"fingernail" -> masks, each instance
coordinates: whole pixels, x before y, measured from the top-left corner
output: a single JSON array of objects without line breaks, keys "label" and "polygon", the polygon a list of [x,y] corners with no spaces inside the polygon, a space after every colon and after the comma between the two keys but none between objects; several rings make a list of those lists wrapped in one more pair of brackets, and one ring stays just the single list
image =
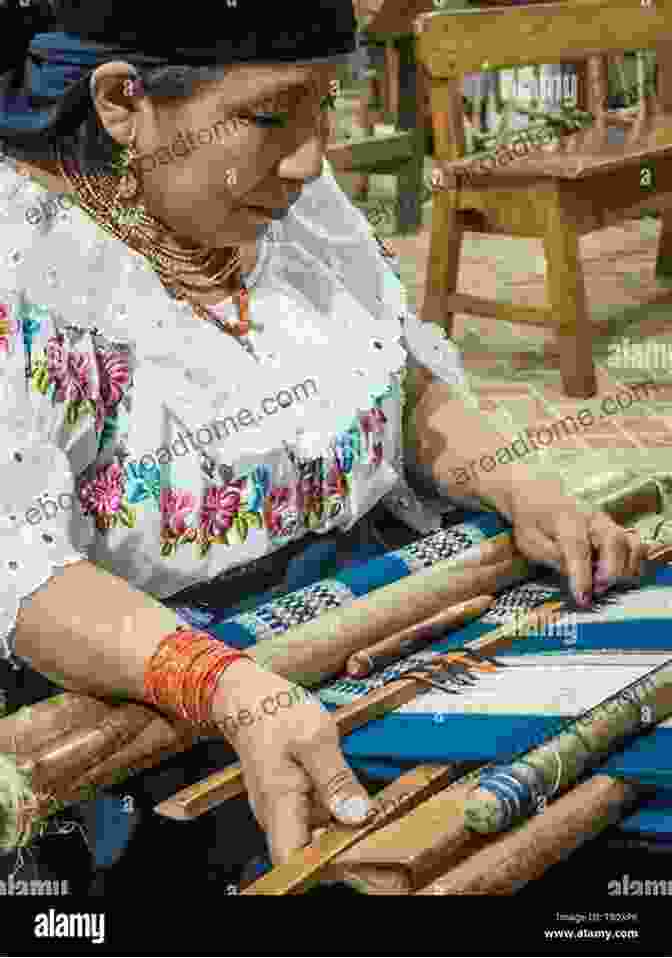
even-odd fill
[{"label": "fingernail", "polygon": [[592,595],[588,592],[582,592],[577,595],[577,602],[579,605],[588,608],[592,603]]},{"label": "fingernail", "polygon": [[357,796],[350,796],[350,797],[339,799],[330,804],[331,810],[334,815],[344,822],[351,824],[356,824],[364,822],[372,812],[372,807],[370,802],[365,798]]},{"label": "fingernail", "polygon": [[610,578],[608,573],[607,564],[604,560],[600,560],[596,565],[593,574],[593,588],[597,595],[606,592],[610,584]]}]

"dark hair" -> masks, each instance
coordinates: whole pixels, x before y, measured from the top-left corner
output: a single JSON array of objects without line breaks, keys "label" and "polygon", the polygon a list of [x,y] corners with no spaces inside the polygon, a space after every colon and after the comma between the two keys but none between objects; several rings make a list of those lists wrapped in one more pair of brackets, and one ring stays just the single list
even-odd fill
[{"label": "dark hair", "polygon": [[[119,146],[107,132],[99,120],[87,83],[78,82],[72,85],[59,100],[46,102],[43,107],[53,110],[54,115],[48,133],[0,133],[0,153],[27,162],[54,161],[59,153],[66,159],[74,160],[84,173],[109,172],[118,156]],[[0,86],[9,91],[19,90],[25,87],[27,61],[31,42],[36,33],[63,31],[61,14],[67,5],[66,0],[29,0],[40,5],[41,19],[27,16],[31,7],[20,8],[20,0],[0,0]],[[137,75],[142,81],[146,95],[154,100],[187,98],[196,94],[202,86],[219,80],[234,68],[232,64],[213,66],[166,65],[158,67],[135,68]],[[13,10],[9,21],[3,17],[4,4]],[[4,26],[8,26],[9,44],[3,45],[5,39]],[[95,0],[87,0],[93,16],[95,9]]]},{"label": "dark hair", "polygon": [[[86,90],[86,102],[82,107],[84,117],[74,131],[65,135],[43,139],[5,136],[2,142],[2,151],[7,155],[26,162],[52,161],[56,159],[59,151],[67,159],[74,159],[85,173],[93,173],[110,170],[119,150],[119,146],[101,124],[92,99]],[[163,66],[137,72],[143,83],[146,95],[152,98],[186,98],[192,95],[204,84],[221,79],[232,67],[220,66],[210,67]]]}]

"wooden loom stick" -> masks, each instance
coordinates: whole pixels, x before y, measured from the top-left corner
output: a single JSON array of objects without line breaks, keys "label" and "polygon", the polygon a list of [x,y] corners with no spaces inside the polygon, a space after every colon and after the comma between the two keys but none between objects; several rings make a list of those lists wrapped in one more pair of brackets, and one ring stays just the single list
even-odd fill
[{"label": "wooden loom stick", "polygon": [[443,610],[438,614],[400,631],[379,643],[351,656],[346,663],[346,671],[349,676],[356,678],[363,678],[394,663],[400,658],[411,655],[423,650],[448,630],[455,628],[482,616],[491,608],[495,601],[494,596],[479,596]]},{"label": "wooden loom stick", "polygon": [[[330,879],[348,879],[366,890],[371,879],[373,893],[384,893],[386,888],[403,894],[423,886],[451,868],[450,872],[431,893],[512,893],[516,874],[521,878],[517,887],[538,876],[561,857],[558,845],[553,844],[553,827],[546,830],[537,817],[504,834],[480,835],[464,829],[464,813],[471,794],[469,787],[459,794],[456,785],[431,799],[401,822],[374,833],[335,859],[324,875]],[[612,821],[624,813],[637,792],[611,776],[597,775],[586,784],[579,785],[551,804],[540,818],[550,823],[547,817],[555,808],[560,831],[570,835],[572,849],[581,843],[580,832],[585,832],[585,839],[604,828],[602,815],[606,808]],[[651,553],[651,558],[658,562],[672,560],[672,547],[668,546]],[[659,690],[661,719],[670,705],[669,688]],[[472,860],[458,865],[468,854],[480,863],[478,869],[469,867]],[[479,849],[489,849],[494,842],[494,851],[487,855]],[[508,877],[499,881],[498,876],[502,868]],[[513,865],[508,865],[509,852]]]},{"label": "wooden loom stick", "polygon": [[[447,788],[445,795],[451,806],[452,815],[447,824],[444,818],[449,860],[454,864],[470,852],[494,840],[482,835],[474,834],[465,823],[465,808],[480,772],[469,773]],[[282,894],[294,891],[297,873],[301,875],[301,887],[307,887],[308,873],[311,857],[309,850],[302,860],[302,850],[295,855],[287,866],[279,865],[248,888],[244,894]],[[336,858],[327,840],[330,832],[326,832],[324,844],[316,843],[322,856],[319,863],[313,860],[312,881],[316,880],[320,871]],[[672,699],[669,686],[656,689],[655,715],[669,714],[672,707]],[[422,817],[428,813],[436,828],[438,821],[430,812],[431,800],[415,810],[416,816]],[[665,560],[670,549],[656,551],[655,557],[659,562]],[[599,796],[594,811],[599,821]],[[409,827],[409,818],[413,820],[413,811],[404,823],[404,828]],[[614,780],[613,793],[619,792],[618,782]],[[628,791],[622,793],[624,801],[632,794]],[[507,639],[502,636],[499,640],[500,647]],[[349,849],[360,842],[360,837],[356,843],[348,844]],[[388,834],[393,825],[384,829]],[[369,842],[377,840],[374,834]],[[487,635],[480,643],[487,642]],[[436,796],[434,803],[442,797]],[[339,855],[348,849],[341,849]],[[541,613],[543,606],[536,611]]]},{"label": "wooden loom stick", "polygon": [[[322,614],[277,636],[257,642],[249,651],[257,662],[277,674],[311,687],[343,671],[346,661],[352,654],[379,642],[392,634],[440,612],[447,606],[477,595],[504,588],[529,577],[530,565],[515,549],[512,534],[507,531],[481,542],[456,557],[438,562],[428,568],[414,572]],[[488,580],[484,570],[489,567],[496,568],[500,566],[496,575]],[[473,582],[479,573],[483,575],[482,581]]]},{"label": "wooden loom stick", "polygon": [[[66,742],[54,742],[73,733],[83,734],[91,731],[111,713],[119,713],[124,707],[83,695],[67,692],[0,719],[0,751],[23,762],[39,751],[42,766],[46,771],[48,764],[46,745],[53,741],[62,758]],[[52,788],[51,795],[60,806],[91,797],[97,788],[115,783],[191,747],[198,739],[192,728],[147,709],[153,720],[134,740],[128,742],[118,751],[100,761],[97,755],[91,754],[90,767],[76,777],[67,776],[67,780]],[[237,769],[233,767],[223,771],[218,778],[233,778],[232,795],[240,794]],[[653,558],[672,557],[672,545],[651,554]],[[82,741],[75,736],[69,745],[78,750]],[[40,814],[52,814],[56,806],[51,804],[48,809],[43,809]],[[93,748],[97,740],[94,734],[89,740]],[[221,800],[227,800],[223,792]]]},{"label": "wooden loom stick", "polygon": [[[0,742],[3,751],[20,769],[35,775],[34,790],[40,798],[26,814],[35,820],[70,802],[90,798],[97,787],[117,782],[193,745],[199,738],[198,730],[177,720],[169,719],[145,705],[125,702],[119,705],[104,702],[88,696],[68,693],[0,720]],[[484,542],[478,554],[449,561],[451,586],[454,600],[474,594],[473,579],[481,579],[488,588],[496,586],[502,576],[507,581],[525,576],[521,560],[511,558],[511,540],[508,533]],[[356,601],[366,623],[368,605],[374,601],[371,594]],[[496,558],[506,556],[506,560],[485,570],[482,564],[484,558]],[[345,666],[345,656],[338,661],[340,670]],[[97,752],[103,747],[102,761]],[[48,790],[41,786],[48,781]]]},{"label": "wooden loom stick", "polygon": [[[153,808],[158,814],[178,820],[189,820],[197,817],[227,800],[246,792],[240,765],[235,764],[181,791]],[[337,724],[340,735],[344,737],[353,731],[413,700],[421,689],[421,683],[411,678],[399,680],[374,691],[349,705],[339,708],[332,714]],[[563,603],[555,601],[546,603],[515,623],[505,624],[481,639],[468,643],[465,647],[484,653],[496,651],[518,636],[524,626],[545,623],[561,611]]]},{"label": "wooden loom stick", "polygon": [[620,819],[637,799],[639,790],[625,782],[606,775],[596,775],[568,792],[548,806],[544,812],[514,829],[491,839],[486,846],[416,893],[420,895],[489,894],[512,895],[529,882],[541,876],[548,868],[562,860],[586,841]]}]

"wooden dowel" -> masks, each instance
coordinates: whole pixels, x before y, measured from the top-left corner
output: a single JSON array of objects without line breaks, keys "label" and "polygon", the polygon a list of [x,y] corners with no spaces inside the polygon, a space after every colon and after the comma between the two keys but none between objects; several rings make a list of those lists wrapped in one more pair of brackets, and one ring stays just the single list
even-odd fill
[{"label": "wooden dowel", "polygon": [[[192,819],[229,799],[245,792],[241,767],[237,764],[185,789],[156,806],[154,810],[161,815],[182,821]],[[400,707],[415,698],[421,686],[415,679],[402,679],[372,692],[349,705],[340,708],[333,713],[340,735],[345,736],[355,729]],[[563,608],[564,603],[555,601],[546,603],[514,623],[505,624],[482,638],[465,646],[483,653],[495,652],[499,649],[507,646],[527,628],[536,628],[555,619]]]},{"label": "wooden dowel", "polygon": [[287,864],[274,869],[243,891],[242,895],[281,895],[306,891],[315,884],[322,869],[335,857],[375,830],[407,813],[424,799],[432,795],[449,783],[455,775],[455,766],[423,765],[402,776],[394,783],[395,789],[394,795],[390,793],[377,818],[362,827],[354,827],[337,824],[333,826],[313,843],[298,851]]},{"label": "wooden dowel", "polygon": [[480,596],[450,607],[435,615],[401,631],[378,643],[350,657],[346,665],[346,671],[349,676],[356,678],[363,678],[405,656],[414,654],[446,633],[483,615],[494,603],[494,596]]},{"label": "wooden dowel", "polygon": [[548,805],[545,811],[518,828],[492,839],[487,845],[417,893],[423,895],[489,894],[512,895],[529,882],[541,876],[547,869],[570,855],[576,848],[611,824],[621,819],[625,811],[637,798],[637,790],[625,782],[603,775],[597,775]]},{"label": "wooden dowel", "polygon": [[441,561],[428,568],[413,573],[348,602],[282,634],[259,642],[249,652],[257,662],[275,673],[310,687],[342,672],[349,656],[380,641],[393,634],[443,610],[448,605],[505,588],[529,577],[530,565],[519,555],[515,555],[511,533],[502,533],[471,548],[463,556]]}]

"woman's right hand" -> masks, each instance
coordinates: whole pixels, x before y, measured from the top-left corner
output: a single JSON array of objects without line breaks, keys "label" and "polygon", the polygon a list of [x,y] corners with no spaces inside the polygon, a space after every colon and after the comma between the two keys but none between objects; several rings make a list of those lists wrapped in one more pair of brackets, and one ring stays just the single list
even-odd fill
[{"label": "woman's right hand", "polygon": [[347,764],[340,748],[338,731],[335,721],[317,699],[304,689],[248,660],[241,660],[228,667],[220,680],[212,716],[239,756],[251,808],[259,824],[266,831],[273,864],[285,862],[296,850],[310,843],[313,829],[328,824],[332,817],[347,825],[362,825],[376,809]]}]

